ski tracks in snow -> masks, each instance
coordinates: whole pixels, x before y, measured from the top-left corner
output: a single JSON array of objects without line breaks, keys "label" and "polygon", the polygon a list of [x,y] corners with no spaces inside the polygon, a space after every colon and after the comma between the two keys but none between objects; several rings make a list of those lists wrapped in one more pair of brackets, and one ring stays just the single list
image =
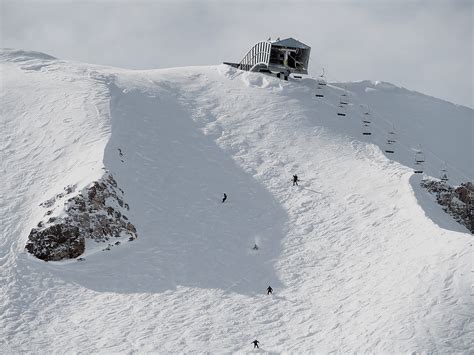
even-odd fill
[{"label": "ski tracks in snow", "polygon": [[[337,132],[341,127],[355,125],[349,121],[332,121],[339,93],[328,86],[327,102],[319,104],[305,87],[252,73],[237,75],[220,67],[140,72],[71,66],[63,81],[69,84],[54,91],[52,82],[43,87],[44,95],[27,102],[17,115],[36,115],[23,121],[33,124],[16,128],[14,118],[7,120],[6,150],[11,158],[5,167],[8,183],[0,216],[8,226],[0,241],[2,289],[0,309],[1,348],[11,352],[29,351],[58,352],[142,352],[245,351],[251,348],[250,341],[257,337],[265,350],[280,352],[394,352],[423,351],[432,352],[469,351],[473,332],[466,288],[468,251],[465,235],[437,228],[418,205],[409,182],[410,172],[406,167],[389,161],[374,144],[361,143]],[[101,175],[103,165],[112,171],[130,200],[131,213],[137,220],[139,239],[128,247],[88,258],[84,263],[43,264],[21,255],[22,239],[43,211],[34,206],[73,181],[82,185]],[[22,84],[41,85],[47,75],[55,82],[61,74],[38,67]],[[301,177],[301,185],[293,187],[290,180],[293,173]],[[17,98],[6,95],[4,101],[16,107]],[[273,296],[263,294],[270,282],[275,289]],[[225,205],[219,202],[222,191],[230,195]],[[105,84],[111,91],[112,99],[109,108]],[[261,247],[256,253],[250,249],[255,241]],[[119,147],[124,153],[123,163],[116,154]],[[17,136],[32,138],[18,142]]]},{"label": "ski tracks in snow", "polygon": [[[431,280],[438,277],[437,272],[414,270],[408,276],[398,271],[408,256],[412,265],[437,264],[436,257],[418,256],[420,242],[413,237],[419,233],[439,245],[437,229],[422,217],[408,183],[409,170],[387,159],[374,145],[308,133],[306,117],[297,101],[282,94],[273,101],[268,100],[268,94],[237,87],[234,91],[223,97],[213,92],[195,92],[189,97],[215,97],[211,102],[220,101],[219,107],[225,107],[225,115],[217,109],[208,110],[208,117],[214,117],[202,129],[218,124],[221,134],[217,141],[222,148],[229,151],[240,165],[270,190],[285,207],[289,214],[288,233],[284,241],[283,253],[274,264],[286,287],[281,294],[295,301],[281,314],[288,314],[283,323],[290,339],[299,339],[294,346],[284,350],[321,349],[325,351],[348,351],[374,349],[389,351],[404,351],[418,348],[437,349],[439,340],[414,330],[427,325],[417,316],[421,308],[426,308],[425,314],[437,318],[442,317],[452,303],[446,303],[447,308],[426,306],[422,300],[431,290]],[[232,100],[251,102],[256,106],[245,115],[232,110]],[[292,187],[289,177],[296,172],[302,180],[300,187]],[[280,303],[264,310],[273,313],[286,307]],[[448,334],[441,325],[436,324],[444,339]],[[285,102],[285,109],[280,111],[274,102]],[[304,312],[294,311],[293,307],[304,308]],[[206,107],[198,99],[195,106]],[[306,335],[300,335],[301,329],[307,329]],[[413,218],[413,213],[420,214],[420,218]],[[449,265],[447,274],[454,272]],[[413,220],[423,221],[414,225]],[[278,350],[279,341],[274,344]]]}]

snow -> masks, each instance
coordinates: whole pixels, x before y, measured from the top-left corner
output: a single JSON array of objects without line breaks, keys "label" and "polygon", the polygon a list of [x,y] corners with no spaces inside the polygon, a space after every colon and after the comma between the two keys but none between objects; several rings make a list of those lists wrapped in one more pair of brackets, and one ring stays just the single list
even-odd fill
[{"label": "snow", "polygon": [[[316,84],[311,78],[286,82],[260,74],[241,72],[224,65],[147,71],[134,71],[56,60],[43,54],[8,50],[1,55],[2,177],[0,215],[3,227],[0,242],[0,349],[1,353],[250,352],[255,338],[266,352],[407,352],[466,353],[473,349],[471,234],[440,209],[419,186],[420,175],[413,175],[414,149],[421,143],[426,156],[425,172],[436,177],[446,161],[453,184],[472,179],[472,110],[388,84],[367,82],[327,85],[324,98],[315,98]],[[28,232],[40,219],[44,210],[38,205],[74,183],[80,189],[102,177],[107,168],[123,190],[139,239],[105,252],[87,253],[85,262],[40,262],[23,251]],[[395,125],[397,133],[396,153],[388,158],[383,152],[387,132]],[[371,111],[373,136],[362,136],[362,117],[367,103]],[[340,95],[347,91],[350,103],[345,119],[336,115]],[[300,187],[292,187],[290,180],[294,172],[301,178]],[[274,296],[266,296],[266,286],[273,286]],[[229,200],[220,203],[224,191]],[[260,250],[251,250],[256,242]]]}]

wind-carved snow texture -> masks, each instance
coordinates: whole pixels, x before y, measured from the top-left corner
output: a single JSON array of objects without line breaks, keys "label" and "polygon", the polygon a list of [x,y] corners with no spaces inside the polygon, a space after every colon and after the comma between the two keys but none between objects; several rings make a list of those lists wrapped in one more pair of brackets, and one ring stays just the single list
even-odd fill
[{"label": "wind-carved snow texture", "polygon": [[[2,57],[2,79],[7,90],[2,91],[0,113],[5,122],[2,137],[0,218],[3,224],[0,241],[0,352],[8,353],[248,352],[255,337],[267,352],[318,353],[468,353],[473,347],[471,267],[472,235],[439,206],[420,184],[422,176],[413,173],[414,151],[421,143],[426,155],[425,174],[437,177],[446,160],[452,185],[472,180],[471,110],[390,85],[368,82],[326,85],[323,98],[315,98],[315,79],[282,81],[263,74],[243,72],[224,66],[135,71],[62,61],[29,52],[7,51]],[[86,242],[83,261],[40,262],[23,251],[27,236],[48,210],[38,205],[66,185],[76,185],[76,191],[84,191],[108,171],[112,174],[131,209],[125,212],[136,228],[139,239],[102,253],[102,243]],[[394,123],[398,135],[394,154],[385,154],[383,147]],[[362,136],[364,109],[369,104],[372,117],[371,136]],[[349,98],[344,120],[336,115],[340,97],[345,91]],[[291,175],[298,174],[301,185],[292,187]],[[264,292],[270,284],[275,292],[270,297]],[[222,204],[223,192],[229,198]]]},{"label": "wind-carved snow texture", "polygon": [[[26,246],[27,251],[40,259],[47,261],[55,261],[72,258],[77,258],[85,252],[86,239],[100,243],[109,243],[105,250],[109,250],[113,245],[119,245],[125,240],[132,241],[137,238],[136,228],[129,220],[126,214],[130,206],[124,201],[123,192],[118,186],[112,175],[108,174],[105,177],[86,188],[77,195],[69,198],[64,202],[60,201],[73,192],[74,188],[69,186],[65,188],[65,192],[57,195],[41,204],[41,206],[48,209],[42,221],[30,232]],[[57,209],[50,207],[58,205]]]}]

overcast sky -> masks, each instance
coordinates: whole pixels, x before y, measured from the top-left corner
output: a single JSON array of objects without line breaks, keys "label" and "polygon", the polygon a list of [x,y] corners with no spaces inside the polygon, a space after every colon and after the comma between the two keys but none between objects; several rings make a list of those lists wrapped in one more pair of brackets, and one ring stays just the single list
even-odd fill
[{"label": "overcast sky", "polygon": [[272,37],[293,37],[311,46],[310,73],[317,74],[323,65],[330,81],[383,80],[473,108],[473,0],[405,1],[366,0],[362,1],[179,1],[98,1],[1,1],[1,46],[41,51],[60,58],[137,69],[144,69],[199,65],[212,65],[227,61],[239,61],[255,42]]}]

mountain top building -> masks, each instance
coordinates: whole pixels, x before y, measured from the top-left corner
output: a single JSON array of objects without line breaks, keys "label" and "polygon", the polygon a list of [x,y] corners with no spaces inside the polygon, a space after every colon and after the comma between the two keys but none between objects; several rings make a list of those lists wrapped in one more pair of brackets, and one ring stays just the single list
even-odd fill
[{"label": "mountain top building", "polygon": [[247,71],[276,73],[279,77],[283,76],[286,80],[291,73],[298,74],[308,74],[308,66],[311,48],[305,44],[291,37],[283,40],[278,39],[274,41],[269,40],[260,42],[254,45],[239,63],[234,63],[224,62],[224,64],[230,65],[239,69]]}]

